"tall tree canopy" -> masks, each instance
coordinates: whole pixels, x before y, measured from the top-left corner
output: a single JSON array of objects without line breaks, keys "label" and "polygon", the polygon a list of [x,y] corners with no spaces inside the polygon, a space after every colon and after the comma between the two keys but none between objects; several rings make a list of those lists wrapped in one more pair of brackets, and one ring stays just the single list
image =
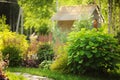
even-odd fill
[{"label": "tall tree canopy", "polygon": [[53,11],[54,13],[54,1],[52,0],[19,0],[20,7],[21,6],[24,10],[24,14],[25,18],[24,16],[25,22],[24,20],[24,25],[26,29],[30,28],[34,28],[33,27],[37,29],[38,27],[42,26],[46,26],[50,25],[50,16],[51,18]]},{"label": "tall tree canopy", "polygon": [[[105,21],[106,26],[109,22],[110,29],[115,32],[116,31],[120,31],[120,27],[119,29],[120,23],[119,25],[120,17],[120,0],[20,0],[18,1],[20,5],[24,10],[24,25],[26,29],[32,28],[34,27],[36,29],[42,26],[50,26],[52,22],[50,19],[52,15],[56,12],[56,8],[61,6],[68,5],[73,5],[88,4],[95,4],[99,5],[101,13],[103,14]],[[112,19],[109,19],[110,17]],[[109,18],[108,17],[109,15]],[[112,21],[109,21],[110,20]]]}]

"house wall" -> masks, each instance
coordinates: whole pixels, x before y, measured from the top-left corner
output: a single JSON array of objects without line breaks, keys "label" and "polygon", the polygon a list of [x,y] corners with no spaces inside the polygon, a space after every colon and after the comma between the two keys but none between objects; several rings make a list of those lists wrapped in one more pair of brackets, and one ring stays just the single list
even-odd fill
[{"label": "house wall", "polygon": [[63,31],[69,31],[67,32],[71,31],[72,25],[73,27],[74,20],[69,20],[67,21],[58,21],[58,25],[62,30]]}]

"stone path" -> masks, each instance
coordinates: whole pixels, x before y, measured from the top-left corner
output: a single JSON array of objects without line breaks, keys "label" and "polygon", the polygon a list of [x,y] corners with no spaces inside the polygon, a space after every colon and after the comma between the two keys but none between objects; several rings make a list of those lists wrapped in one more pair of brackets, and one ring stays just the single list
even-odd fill
[{"label": "stone path", "polygon": [[33,75],[26,73],[15,72],[15,74],[24,76],[26,78],[29,80],[54,80],[52,79],[48,79],[50,78],[40,76],[34,75]]}]

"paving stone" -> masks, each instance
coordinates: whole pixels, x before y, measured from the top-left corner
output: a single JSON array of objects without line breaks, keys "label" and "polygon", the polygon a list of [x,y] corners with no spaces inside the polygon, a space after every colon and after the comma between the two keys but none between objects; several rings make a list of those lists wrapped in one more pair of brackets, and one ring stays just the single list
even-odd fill
[{"label": "paving stone", "polygon": [[48,79],[50,78],[40,76],[34,75],[33,75],[26,73],[15,72],[16,75],[21,75],[28,79],[29,80],[54,80],[52,79]]}]

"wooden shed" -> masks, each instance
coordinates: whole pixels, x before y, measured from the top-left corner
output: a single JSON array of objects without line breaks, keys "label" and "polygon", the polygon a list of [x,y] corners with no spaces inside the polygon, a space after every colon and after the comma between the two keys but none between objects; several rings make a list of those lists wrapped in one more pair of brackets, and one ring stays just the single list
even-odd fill
[{"label": "wooden shed", "polygon": [[[65,6],[61,7],[55,15],[53,15],[51,19],[54,21],[57,21],[57,26],[61,27],[63,31],[67,31],[71,30],[71,28],[73,25],[74,21],[79,20],[83,20],[91,18],[94,22],[95,20],[95,24],[99,24],[96,26],[99,27],[100,25],[104,20],[101,14],[98,6],[94,4],[89,4],[91,5],[86,5],[72,6]],[[96,22],[97,20],[97,23]],[[92,22],[91,23],[92,25]]]}]

